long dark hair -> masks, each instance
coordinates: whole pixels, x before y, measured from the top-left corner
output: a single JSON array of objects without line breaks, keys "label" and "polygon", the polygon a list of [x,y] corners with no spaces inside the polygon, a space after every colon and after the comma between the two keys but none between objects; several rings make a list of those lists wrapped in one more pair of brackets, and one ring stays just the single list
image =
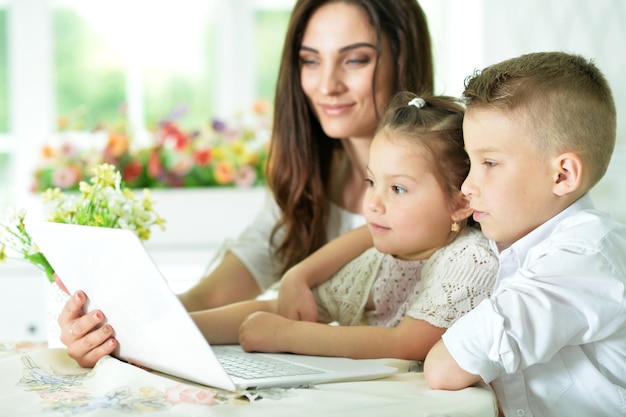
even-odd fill
[{"label": "long dark hair", "polygon": [[[269,156],[267,177],[270,188],[281,211],[281,216],[273,230],[271,241],[277,259],[282,265],[281,274],[327,242],[327,227],[329,215],[329,198],[328,193],[332,161],[335,152],[343,152],[340,141],[327,136],[308,104],[301,86],[299,58],[299,51],[304,33],[310,17],[320,6],[337,0],[299,0],[293,8],[284,44],[276,90],[273,127]],[[433,93],[433,66],[430,35],[425,14],[416,0],[338,0],[359,6],[366,12],[377,35],[378,57],[381,50],[383,37],[387,37],[395,66],[395,92],[404,90]],[[372,91],[375,96],[376,86],[374,76],[372,82]],[[278,231],[285,232],[281,240],[277,239]]]}]

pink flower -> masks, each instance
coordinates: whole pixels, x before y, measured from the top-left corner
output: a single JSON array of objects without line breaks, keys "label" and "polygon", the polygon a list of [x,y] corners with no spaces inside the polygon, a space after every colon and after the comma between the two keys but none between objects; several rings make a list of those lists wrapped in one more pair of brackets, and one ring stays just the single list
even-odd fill
[{"label": "pink flower", "polygon": [[151,153],[148,160],[147,165],[148,174],[154,178],[159,178],[163,172],[163,168],[159,154],[157,149],[154,149]]},{"label": "pink flower", "polygon": [[180,384],[167,389],[165,395],[166,401],[172,404],[187,403],[207,405],[212,405],[216,404],[216,393],[211,390],[203,389]]},{"label": "pink flower", "polygon": [[54,187],[65,188],[69,188],[77,184],[81,178],[80,171],[76,167],[72,166],[66,166],[57,169],[53,172],[52,183]]},{"label": "pink flower", "polygon": [[61,155],[71,158],[77,155],[79,150],[78,149],[74,144],[67,142],[63,142],[65,143],[62,143],[59,150]]},{"label": "pink flower", "polygon": [[235,180],[235,185],[242,187],[248,187],[252,186],[255,182],[257,178],[257,173],[252,167],[248,166],[244,166],[239,169],[236,175]]},{"label": "pink flower", "polygon": [[192,157],[188,155],[180,155],[174,162],[170,170],[174,174],[178,176],[183,176],[187,174],[193,167],[194,161]]}]

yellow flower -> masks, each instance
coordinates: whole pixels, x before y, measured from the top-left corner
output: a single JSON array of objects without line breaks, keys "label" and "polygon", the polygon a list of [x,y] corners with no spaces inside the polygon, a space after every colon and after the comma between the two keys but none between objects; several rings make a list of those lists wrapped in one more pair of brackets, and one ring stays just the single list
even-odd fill
[{"label": "yellow flower", "polygon": [[62,194],[60,188],[56,187],[57,188],[49,188],[44,191],[42,195],[42,199],[44,203],[50,202],[58,199],[61,195]]},{"label": "yellow flower", "polygon": [[99,214],[95,214],[93,217],[93,221],[95,226],[100,226],[104,225],[105,222],[103,216]]},{"label": "yellow flower", "polygon": [[225,158],[227,154],[227,152],[224,148],[223,146],[217,146],[212,150],[214,160],[221,160]]},{"label": "yellow flower", "polygon": [[136,231],[137,234],[140,240],[148,240],[150,236],[150,230],[145,228],[138,228]]},{"label": "yellow flower", "polygon": [[150,212],[153,208],[153,203],[151,191],[148,189],[144,189],[143,192],[143,201],[142,199],[144,209]]},{"label": "yellow flower", "polygon": [[100,185],[104,187],[108,186],[115,187],[118,180],[119,173],[114,165],[104,163],[106,164],[97,165],[93,170],[94,177],[91,178],[91,182],[95,185]]},{"label": "yellow flower", "polygon": [[235,142],[231,144],[231,148],[232,152],[236,155],[240,155],[244,154],[246,149],[245,148],[244,144],[240,142]]},{"label": "yellow flower", "polygon": [[79,184],[79,190],[83,196],[83,198],[88,198],[93,192],[93,187],[85,181],[81,181]]},{"label": "yellow flower", "polygon": [[243,165],[255,166],[256,165],[260,162],[260,156],[258,152],[251,152],[246,150],[245,152],[241,154],[240,159],[240,164]]},{"label": "yellow flower", "polygon": [[[126,187],[125,186],[122,190],[122,193],[124,197],[130,200],[134,200],[135,198],[135,196],[132,190]],[[147,190],[148,189],[143,189],[144,197]]]}]

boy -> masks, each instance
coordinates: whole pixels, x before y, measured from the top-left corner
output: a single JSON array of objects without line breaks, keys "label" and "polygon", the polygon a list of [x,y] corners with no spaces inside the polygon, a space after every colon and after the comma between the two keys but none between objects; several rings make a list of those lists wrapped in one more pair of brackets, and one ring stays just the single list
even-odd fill
[{"label": "boy", "polygon": [[425,362],[425,377],[430,386],[437,389],[461,389],[482,380],[493,385],[504,416],[626,416],[626,228],[594,208],[587,193],[605,174],[615,144],[616,128],[616,109],[608,83],[594,64],[578,56],[555,52],[527,54],[489,67],[469,80],[464,91],[467,107],[463,130],[472,168],[461,190],[469,197],[475,220],[479,222],[500,262],[498,279],[492,296],[453,324],[429,353]]}]

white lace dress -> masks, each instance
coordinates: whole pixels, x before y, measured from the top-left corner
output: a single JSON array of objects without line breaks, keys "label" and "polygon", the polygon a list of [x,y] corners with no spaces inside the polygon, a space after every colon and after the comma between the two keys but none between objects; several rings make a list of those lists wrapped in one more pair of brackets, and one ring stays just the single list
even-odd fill
[{"label": "white lace dress", "polygon": [[477,229],[465,228],[454,241],[439,250],[426,260],[406,261],[382,253],[372,248],[346,265],[330,279],[314,289],[319,311],[318,320],[322,322],[337,322],[342,325],[354,325],[365,324],[389,327],[394,327],[407,315],[413,318],[424,320],[437,327],[447,328],[457,319],[475,307],[480,301],[489,296],[494,286],[498,267],[497,259],[489,247],[487,239]]}]

